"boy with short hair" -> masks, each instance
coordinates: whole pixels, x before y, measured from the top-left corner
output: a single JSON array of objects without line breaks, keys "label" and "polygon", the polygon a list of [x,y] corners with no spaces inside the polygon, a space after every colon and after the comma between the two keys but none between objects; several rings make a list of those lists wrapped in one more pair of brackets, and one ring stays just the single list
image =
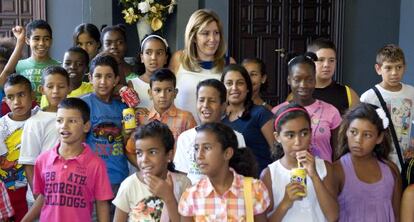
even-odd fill
[{"label": "boy with short hair", "polygon": [[339,112],[343,115],[347,109],[359,103],[359,98],[355,91],[351,88],[349,86],[338,83],[332,79],[336,68],[336,49],[335,45],[331,40],[323,38],[319,38],[310,43],[307,47],[307,51],[315,53],[319,60],[315,62],[316,66],[316,82],[315,89],[313,93],[314,98],[319,99],[326,102],[331,104],[337,108]]},{"label": "boy with short hair", "polygon": [[[227,91],[223,83],[216,79],[207,79],[198,83],[196,91],[196,98],[197,114],[200,120],[201,124],[213,122],[221,122],[221,119],[226,109],[227,101],[226,102]],[[196,127],[194,127],[181,133],[177,139],[175,156],[174,157],[174,163],[177,170],[187,174],[187,177],[191,180],[192,184],[196,184],[203,176],[195,160],[194,146],[195,142],[195,138],[197,134]],[[245,147],[245,141],[243,136],[240,132],[234,131],[237,138],[239,147]]]},{"label": "boy with short hair", "polygon": [[56,127],[61,141],[54,148],[43,153],[36,160],[34,175],[34,186],[33,193],[39,195],[30,211],[25,217],[25,221],[31,221],[40,215],[40,221],[91,221],[92,217],[93,204],[96,200],[96,210],[99,221],[109,221],[109,207],[108,200],[113,197],[105,165],[103,161],[93,153],[89,146],[84,141],[86,133],[90,130],[90,111],[88,105],[80,99],[76,98],[69,98],[63,100],[59,105],[57,112],[56,123]]},{"label": "boy with short hair", "polygon": [[16,72],[24,76],[30,80],[32,84],[32,87],[36,93],[36,101],[40,104],[41,95],[39,87],[40,86],[42,70],[47,67],[53,65],[59,65],[61,63],[49,57],[49,50],[52,44],[52,30],[50,26],[46,21],[42,20],[35,20],[26,25],[26,43],[30,48],[31,54],[29,58],[19,61],[16,66]]},{"label": "boy with short hair", "polygon": [[[157,120],[167,125],[172,132],[175,140],[177,140],[178,136],[183,132],[196,126],[196,122],[192,114],[187,111],[179,109],[174,105],[174,100],[178,92],[176,88],[176,77],[168,68],[162,68],[153,73],[150,78],[150,89],[147,91],[153,103],[153,107],[149,110],[149,114],[143,113],[137,113],[136,118],[140,125],[145,125],[150,121]],[[128,157],[132,163],[136,161],[135,147],[131,136],[126,148]]]},{"label": "boy with short hair", "polygon": [[21,221],[28,209],[26,200],[27,182],[24,172],[24,167],[20,164],[17,163],[19,158],[22,132],[25,121],[28,119],[38,111],[38,106],[31,111],[31,104],[34,97],[30,81],[22,75],[12,74],[7,79],[4,85],[5,97],[5,101],[12,111],[1,118],[0,119],[0,180],[4,182],[7,188],[12,206],[15,212],[14,219],[16,221]]},{"label": "boy with short hair", "polygon": [[[392,44],[388,44],[378,50],[376,58],[375,70],[380,77],[381,75],[382,81],[374,86],[378,89],[386,103],[392,119],[404,160],[413,157],[414,149],[412,142],[413,137],[411,132],[413,129],[411,124],[413,119],[414,87],[410,85],[401,82],[404,74],[406,65],[404,53],[402,49],[396,45]],[[379,100],[373,89],[370,89],[361,95],[361,102],[369,103],[381,107]],[[390,155],[391,159],[398,165],[400,165],[397,156],[396,151],[394,148]]]},{"label": "boy with short hair", "polygon": [[91,129],[87,135],[86,141],[93,151],[105,161],[110,181],[115,195],[120,184],[128,175],[128,168],[126,155],[124,153],[124,138],[122,132],[122,112],[127,106],[118,99],[113,98],[114,87],[119,83],[118,65],[115,59],[109,55],[99,55],[92,60],[91,64],[90,79],[93,85],[94,92],[80,98],[90,106]]},{"label": "boy with short hair", "polygon": [[[67,97],[68,98],[76,97],[80,97],[89,93],[93,92],[93,88],[91,83],[82,81],[85,74],[88,70],[89,56],[85,50],[79,47],[70,47],[65,53],[63,59],[62,67],[68,72],[70,79],[70,92]],[[47,107],[48,103],[44,94],[41,99],[40,107]]]},{"label": "boy with short hair", "polygon": [[[37,113],[27,120],[23,129],[19,160],[18,163],[24,165],[26,176],[31,189],[33,186],[33,175],[35,160],[43,152],[52,148],[58,143],[59,135],[55,128],[56,113],[58,104],[65,98],[69,92],[69,76],[65,69],[59,66],[50,66],[42,71],[41,86],[41,91],[46,97],[50,105],[39,111]],[[27,197],[29,205],[34,201],[33,197],[29,191]]]}]

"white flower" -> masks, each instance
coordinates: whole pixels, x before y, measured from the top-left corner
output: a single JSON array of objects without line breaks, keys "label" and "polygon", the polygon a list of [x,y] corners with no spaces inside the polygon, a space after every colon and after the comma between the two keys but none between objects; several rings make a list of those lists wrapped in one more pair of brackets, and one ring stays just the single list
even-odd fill
[{"label": "white flower", "polygon": [[172,3],[168,8],[168,13],[171,14],[172,14],[174,9],[174,5]]},{"label": "white flower", "polygon": [[138,5],[138,8],[141,12],[142,13],[144,14],[148,12],[150,8],[150,4],[146,1],[142,2],[141,1]]},{"label": "white flower", "polygon": [[154,0],[148,0],[146,1],[150,4],[154,3]]},{"label": "white flower", "polygon": [[377,108],[376,111],[378,115],[381,119],[383,124],[383,128],[386,129],[389,125],[389,120],[386,115],[385,111],[381,108]]}]

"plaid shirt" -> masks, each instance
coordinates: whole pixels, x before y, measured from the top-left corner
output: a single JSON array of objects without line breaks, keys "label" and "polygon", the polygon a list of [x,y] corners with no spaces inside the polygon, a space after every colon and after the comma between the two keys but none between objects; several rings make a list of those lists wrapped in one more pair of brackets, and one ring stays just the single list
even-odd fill
[{"label": "plaid shirt", "polygon": [[6,219],[12,217],[14,213],[13,209],[11,205],[5,184],[1,181],[0,182],[0,191],[1,195],[0,202],[0,220]]},{"label": "plaid shirt", "polygon": [[[226,221],[230,222],[237,221],[246,221],[243,187],[243,176],[238,174],[233,170],[231,169],[234,175],[234,179],[232,184],[228,191],[221,195],[217,193],[207,177],[205,177],[192,187],[186,190],[181,197],[178,208],[179,212],[182,216],[192,217],[196,221],[204,222],[213,221]],[[254,215],[264,213],[270,204],[270,199],[268,191],[264,184],[259,180],[254,179],[252,185],[253,202],[254,206],[253,207]]]},{"label": "plaid shirt", "polygon": [[[182,110],[177,108],[173,105],[161,115],[152,107],[148,115],[146,115],[139,113],[136,114],[136,118],[140,125],[144,125],[153,120],[157,120],[167,125],[172,132],[175,140],[176,141],[179,135],[183,132],[196,126],[196,122],[193,116],[190,112]],[[127,152],[131,153],[135,153],[135,145],[134,141],[132,137],[128,140],[126,148]]]}]

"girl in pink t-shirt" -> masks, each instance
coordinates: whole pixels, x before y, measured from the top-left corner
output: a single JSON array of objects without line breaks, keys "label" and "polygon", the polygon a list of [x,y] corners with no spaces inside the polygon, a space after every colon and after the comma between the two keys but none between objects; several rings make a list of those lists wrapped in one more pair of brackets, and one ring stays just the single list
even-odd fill
[{"label": "girl in pink t-shirt", "polygon": [[[341,117],[339,111],[332,105],[317,99],[313,98],[313,92],[315,88],[316,81],[315,76],[316,71],[315,66],[315,62],[317,59],[316,54],[308,52],[303,55],[296,56],[289,60],[288,65],[288,84],[291,88],[292,91],[293,101],[302,106],[308,111],[311,119],[312,137],[311,150],[312,154],[330,162],[332,161],[336,143],[332,141],[336,141],[337,129],[341,122]],[[273,108],[271,112],[275,113],[283,106],[287,105],[288,101]]]}]

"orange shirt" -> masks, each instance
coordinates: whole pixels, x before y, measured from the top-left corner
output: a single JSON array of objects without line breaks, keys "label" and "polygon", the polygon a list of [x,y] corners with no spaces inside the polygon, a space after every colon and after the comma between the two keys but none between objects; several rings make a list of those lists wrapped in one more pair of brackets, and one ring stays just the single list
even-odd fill
[{"label": "orange shirt", "polygon": [[[173,104],[169,109],[162,114],[160,114],[152,107],[148,115],[137,113],[136,118],[140,125],[144,125],[153,120],[157,120],[167,125],[172,132],[175,140],[176,141],[179,135],[183,132],[196,126],[196,122],[193,116],[190,112],[176,108]],[[135,153],[135,146],[133,136],[127,142],[126,148],[127,152],[131,153]]]}]

